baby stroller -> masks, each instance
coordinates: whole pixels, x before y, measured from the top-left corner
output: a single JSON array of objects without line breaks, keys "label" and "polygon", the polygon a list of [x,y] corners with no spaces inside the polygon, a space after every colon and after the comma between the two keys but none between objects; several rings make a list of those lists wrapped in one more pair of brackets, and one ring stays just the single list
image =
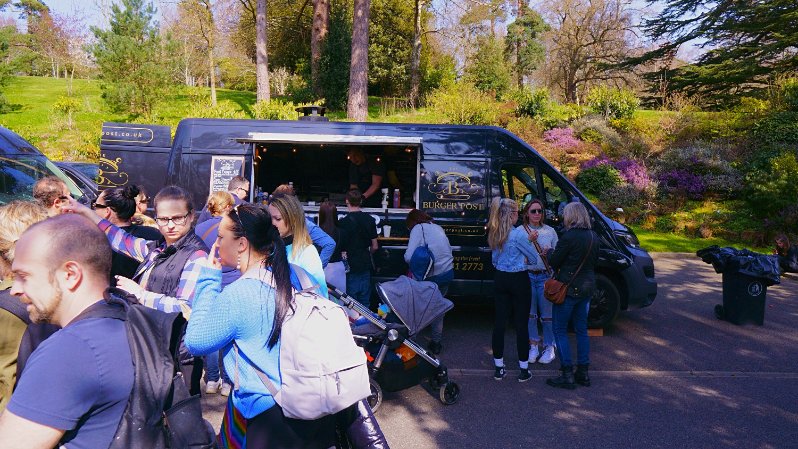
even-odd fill
[{"label": "baby stroller", "polygon": [[367,399],[375,413],[383,401],[383,391],[399,391],[419,384],[426,378],[433,391],[437,390],[438,397],[443,404],[450,405],[456,403],[459,398],[460,390],[458,384],[449,379],[447,368],[434,356],[411,339],[432,322],[452,308],[453,304],[441,295],[436,285],[431,282],[418,282],[401,275],[397,280],[377,284],[376,288],[379,298],[390,310],[384,320],[345,293],[328,283],[330,295],[339,300],[342,305],[362,315],[351,327],[356,340],[370,354],[369,365],[371,396]]}]

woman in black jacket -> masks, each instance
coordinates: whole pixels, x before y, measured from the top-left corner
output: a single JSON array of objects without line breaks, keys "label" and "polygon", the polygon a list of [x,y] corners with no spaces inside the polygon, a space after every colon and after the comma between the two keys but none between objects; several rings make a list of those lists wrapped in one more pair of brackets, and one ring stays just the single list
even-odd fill
[{"label": "woman in black jacket", "polygon": [[[547,379],[547,385],[574,390],[577,383],[588,387],[591,383],[588,375],[589,357],[589,340],[587,332],[587,320],[590,302],[595,289],[595,265],[598,259],[599,236],[591,228],[590,217],[583,203],[570,203],[564,208],[563,215],[565,231],[548,261],[555,272],[555,279],[568,284],[568,288],[565,300],[562,304],[554,305],[552,314],[554,335],[561,362],[561,373],[559,377]],[[574,374],[569,340],[567,333],[568,322],[572,319],[577,341],[577,370]]]}]

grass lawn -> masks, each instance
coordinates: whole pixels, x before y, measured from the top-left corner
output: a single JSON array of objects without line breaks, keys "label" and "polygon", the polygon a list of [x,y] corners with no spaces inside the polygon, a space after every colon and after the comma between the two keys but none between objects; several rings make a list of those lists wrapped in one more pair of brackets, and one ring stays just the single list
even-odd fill
[{"label": "grass lawn", "polygon": [[636,226],[630,226],[634,231],[640,242],[641,247],[650,252],[679,252],[695,254],[698,250],[713,245],[717,245],[722,247],[731,246],[738,248],[746,248],[756,252],[765,253],[769,254],[773,248],[751,247],[739,242],[732,242],[718,238],[693,238],[673,233],[664,233],[652,231],[648,231]]}]

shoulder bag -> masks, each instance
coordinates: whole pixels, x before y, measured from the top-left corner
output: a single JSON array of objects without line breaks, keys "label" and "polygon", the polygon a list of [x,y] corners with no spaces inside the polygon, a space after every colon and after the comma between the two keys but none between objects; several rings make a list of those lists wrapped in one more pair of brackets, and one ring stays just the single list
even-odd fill
[{"label": "shoulder bag", "polygon": [[591,252],[593,243],[593,239],[591,234],[591,239],[589,247],[578,268],[568,283],[564,283],[556,279],[555,276],[545,281],[544,286],[544,297],[549,301],[556,305],[562,304],[564,301],[570,284],[578,275]]}]

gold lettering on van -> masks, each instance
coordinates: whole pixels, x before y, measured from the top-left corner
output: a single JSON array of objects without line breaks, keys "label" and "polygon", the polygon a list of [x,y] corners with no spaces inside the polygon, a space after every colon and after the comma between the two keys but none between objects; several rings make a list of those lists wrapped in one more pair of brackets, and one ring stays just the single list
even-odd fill
[{"label": "gold lettering on van", "polygon": [[[430,193],[434,194],[437,201],[428,201],[422,202],[422,209],[437,209],[463,211],[464,210],[484,210],[485,206],[481,200],[484,194],[484,186],[472,182],[473,173],[464,173],[453,171],[448,171],[444,172],[434,172],[434,180],[426,186]],[[480,200],[479,202],[469,202],[475,199]]]}]

